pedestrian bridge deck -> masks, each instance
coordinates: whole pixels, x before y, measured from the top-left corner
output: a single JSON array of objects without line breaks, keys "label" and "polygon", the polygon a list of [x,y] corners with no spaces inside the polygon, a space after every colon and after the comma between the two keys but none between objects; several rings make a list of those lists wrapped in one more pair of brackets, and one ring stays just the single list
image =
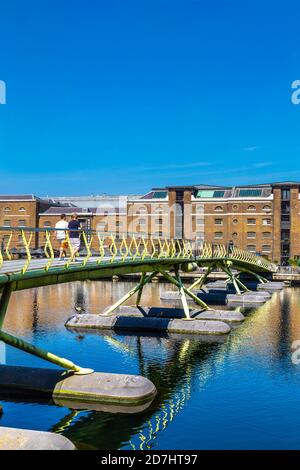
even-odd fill
[{"label": "pedestrian bridge deck", "polygon": [[[23,242],[23,259],[12,259],[17,250],[9,249],[14,231],[11,231],[8,241],[0,250],[0,288],[2,292],[0,303],[0,339],[6,343],[42,358],[74,372],[80,372],[81,368],[69,361],[37,348],[14,336],[3,331],[3,324],[12,292],[30,288],[82,280],[92,280],[130,273],[141,273],[140,282],[106,311],[105,315],[109,315],[133,295],[137,294],[136,306],[140,303],[143,287],[158,274],[177,287],[182,303],[186,319],[191,320],[186,295],[190,297],[201,309],[208,309],[207,305],[191,291],[197,286],[201,287],[213,269],[220,269],[228,276],[238,293],[246,288],[238,277],[239,272],[249,272],[263,282],[262,273],[271,273],[276,272],[277,267],[266,259],[233,247],[229,250],[226,246],[204,244],[197,246],[189,240],[180,240],[164,239],[125,234],[120,236],[80,231],[84,247],[84,256],[77,261],[66,229],[66,237],[69,247],[66,259],[59,261],[55,256],[53,245],[55,234],[52,229],[19,229]],[[44,232],[46,242],[43,248],[44,258],[37,259],[33,258],[32,240],[37,231]],[[198,267],[206,267],[204,275],[187,288],[183,285],[180,272],[195,271]],[[93,236],[98,242],[96,257],[92,248]],[[0,227],[0,231],[8,231]]]}]

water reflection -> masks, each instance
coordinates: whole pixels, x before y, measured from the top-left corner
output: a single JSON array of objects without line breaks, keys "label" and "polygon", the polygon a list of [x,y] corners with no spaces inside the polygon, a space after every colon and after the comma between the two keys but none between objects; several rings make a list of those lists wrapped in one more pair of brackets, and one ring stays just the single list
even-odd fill
[{"label": "water reflection", "polygon": [[165,335],[159,336],[155,335],[118,335],[112,332],[106,333],[94,332],[94,334],[101,337],[110,345],[122,354],[129,354],[137,359],[140,373],[156,384],[159,393],[152,406],[142,414],[128,416],[93,412],[78,419],[78,413],[68,415],[68,428],[65,419],[53,427],[52,431],[58,432],[63,424],[64,435],[75,442],[80,443],[84,435],[84,445],[92,446],[96,442],[103,448],[114,448],[149,449],[153,448],[159,436],[185,407],[190,399],[192,389],[197,375],[196,370],[200,369],[207,372],[202,377],[202,387],[214,369],[211,363],[220,344],[211,344],[202,342],[200,338],[184,339],[178,335],[174,337]]},{"label": "water reflection", "polygon": [[[300,290],[289,288],[274,294],[266,304],[254,311],[248,312],[244,323],[232,332],[225,343],[213,343],[210,338],[176,335],[119,334],[112,332],[80,331],[72,332],[65,329],[64,324],[67,318],[74,313],[74,307],[79,306],[88,313],[98,313],[130,289],[132,283],[89,282],[52,286],[14,294],[5,323],[6,329],[56,353],[66,355],[75,361],[99,371],[142,374],[157,385],[158,395],[150,408],[137,414],[121,414],[106,407],[101,411],[71,410],[62,402],[59,407],[51,401],[31,400],[22,401],[0,396],[5,408],[0,425],[49,430],[61,433],[73,440],[80,448],[110,449],[121,448],[135,449],[166,448],[242,448],[299,448],[298,437],[300,430],[300,367],[291,362],[291,343],[300,337]],[[150,306],[166,305],[159,298],[166,285],[154,284],[145,287],[143,304]],[[48,365],[7,347],[6,355],[8,363],[44,367]],[[231,431],[224,434],[229,425]]]}]

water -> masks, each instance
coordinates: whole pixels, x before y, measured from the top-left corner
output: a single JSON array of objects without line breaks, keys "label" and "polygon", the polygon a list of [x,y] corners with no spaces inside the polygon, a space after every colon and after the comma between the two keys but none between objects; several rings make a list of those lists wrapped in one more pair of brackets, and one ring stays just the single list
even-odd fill
[{"label": "water", "polygon": [[[4,411],[0,425],[62,433],[82,449],[300,449],[300,365],[294,365],[291,360],[292,342],[300,338],[300,289],[288,288],[273,295],[271,300],[248,315],[243,325],[234,330],[224,344],[205,344],[196,337],[116,334],[111,332],[85,332],[80,334],[66,330],[64,323],[74,311],[74,304],[83,306],[87,312],[97,313],[117,299],[131,287],[131,283],[90,282],[53,286],[15,293],[11,302],[4,326],[6,330],[83,366],[107,372],[142,374],[154,382],[160,393],[147,411],[137,414],[125,415],[107,412],[75,411],[53,404],[51,400],[17,399],[0,396]],[[54,366],[10,347],[0,349],[0,356],[7,364],[46,367]],[[143,305],[161,305],[159,292],[167,287],[161,283],[146,286],[143,296]]]}]

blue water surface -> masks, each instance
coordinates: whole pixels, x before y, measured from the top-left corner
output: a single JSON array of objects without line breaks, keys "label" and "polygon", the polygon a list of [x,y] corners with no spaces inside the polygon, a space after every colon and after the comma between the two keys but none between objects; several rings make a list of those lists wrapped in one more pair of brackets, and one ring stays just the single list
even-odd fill
[{"label": "blue water surface", "polygon": [[[272,296],[271,300],[259,308],[248,313],[244,323],[232,331],[225,342],[207,343],[196,337],[156,335],[117,334],[112,332],[70,331],[64,327],[65,320],[74,313],[74,305],[81,305],[87,312],[98,313],[128,290],[132,284],[103,282],[77,283],[14,293],[5,323],[5,329],[37,345],[86,367],[105,372],[140,374],[149,378],[158,388],[158,396],[147,410],[134,414],[121,414],[108,409],[101,411],[73,410],[47,400],[0,395],[4,412],[0,420],[0,425],[62,433],[82,449],[300,449],[300,365],[292,363],[292,342],[300,338],[300,289],[288,288]],[[7,364],[40,367],[57,367],[10,347],[1,348],[1,360]],[[167,286],[154,284],[145,288],[144,305],[158,305],[161,291]]]}]

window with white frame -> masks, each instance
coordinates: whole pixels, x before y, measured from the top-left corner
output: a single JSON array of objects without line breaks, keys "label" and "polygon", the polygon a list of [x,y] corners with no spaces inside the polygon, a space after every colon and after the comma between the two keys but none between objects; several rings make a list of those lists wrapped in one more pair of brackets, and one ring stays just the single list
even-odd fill
[{"label": "window with white frame", "polygon": [[223,232],[215,232],[214,237],[216,239],[222,239],[223,237]]},{"label": "window with white frame", "polygon": [[262,252],[266,253],[270,253],[271,251],[271,246],[269,245],[263,245],[262,248]]},{"label": "window with white frame", "polygon": [[262,224],[265,225],[271,225],[271,219],[267,218],[265,218],[262,220]]},{"label": "window with white frame", "polygon": [[251,232],[247,232],[247,238],[256,238],[256,232],[250,231]]},{"label": "window with white frame", "polygon": [[256,252],[256,245],[247,245],[246,249],[247,249],[248,252]]}]

